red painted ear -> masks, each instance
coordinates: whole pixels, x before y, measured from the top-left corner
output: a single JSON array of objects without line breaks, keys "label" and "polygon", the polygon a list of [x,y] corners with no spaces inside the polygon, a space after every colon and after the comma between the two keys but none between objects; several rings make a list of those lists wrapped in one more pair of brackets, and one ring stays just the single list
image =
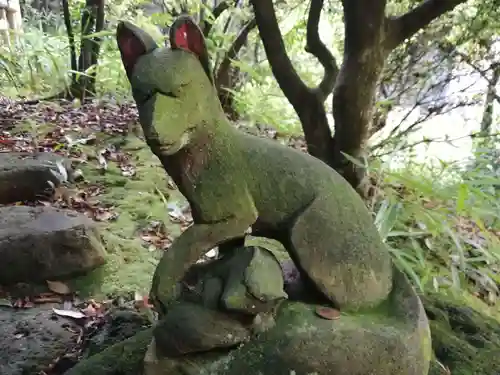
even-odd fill
[{"label": "red painted ear", "polygon": [[157,47],[153,39],[145,32],[129,22],[120,22],[117,27],[116,37],[122,60],[128,77],[130,78],[133,69],[139,58]]},{"label": "red painted ear", "polygon": [[206,47],[204,37],[201,30],[191,17],[184,15],[180,15],[174,22],[171,27],[169,33],[170,43],[172,49],[183,49],[195,54],[195,55],[199,56],[205,53]]},{"label": "red painted ear", "polygon": [[201,30],[192,18],[186,15],[181,15],[175,20],[170,29],[169,34],[170,44],[172,49],[182,49],[191,52],[197,56],[208,76],[211,82],[213,82],[210,67],[207,49],[204,36]]}]

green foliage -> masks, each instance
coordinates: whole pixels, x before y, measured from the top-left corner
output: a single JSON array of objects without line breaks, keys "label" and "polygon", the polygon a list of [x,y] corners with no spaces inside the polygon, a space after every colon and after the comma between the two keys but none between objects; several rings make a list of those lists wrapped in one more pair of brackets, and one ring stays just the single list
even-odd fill
[{"label": "green foliage", "polygon": [[372,201],[372,207],[375,213],[375,223],[388,244],[398,266],[408,274],[422,291],[430,291],[441,287],[458,289],[466,287],[465,278],[471,279],[479,284],[479,289],[492,287],[495,292],[495,270],[500,258],[500,192],[490,188],[498,185],[500,181],[497,177],[486,178],[480,169],[458,173],[455,165],[448,165],[444,162],[439,168],[410,163],[399,170],[388,171],[381,167],[375,168],[383,187],[383,194]]}]

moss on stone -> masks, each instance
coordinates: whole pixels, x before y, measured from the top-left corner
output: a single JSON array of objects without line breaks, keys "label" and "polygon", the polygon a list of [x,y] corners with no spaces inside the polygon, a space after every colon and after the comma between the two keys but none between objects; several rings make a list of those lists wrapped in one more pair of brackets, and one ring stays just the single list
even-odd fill
[{"label": "moss on stone", "polygon": [[[469,306],[463,304],[462,298],[448,294],[441,293],[428,296],[423,298],[425,308],[430,321],[433,348],[436,358],[440,363],[449,368],[453,375],[495,375],[500,374],[500,322],[484,313]],[[442,370],[436,362],[431,367],[430,375],[443,374]]]},{"label": "moss on stone", "polygon": [[152,337],[152,329],[147,329],[126,340],[118,343],[112,346],[100,353],[80,362],[74,367],[64,374],[67,375],[86,375],[90,374],[101,375],[138,375],[143,373],[143,360],[148,345],[151,341]]}]

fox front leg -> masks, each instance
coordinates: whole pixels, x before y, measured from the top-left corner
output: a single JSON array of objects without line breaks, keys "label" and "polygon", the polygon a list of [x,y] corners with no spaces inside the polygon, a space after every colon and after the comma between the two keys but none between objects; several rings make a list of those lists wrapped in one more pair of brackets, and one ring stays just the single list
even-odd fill
[{"label": "fox front leg", "polygon": [[171,246],[163,255],[154,273],[150,297],[152,302],[160,315],[161,316],[166,313],[169,304],[176,299],[178,284],[188,269],[205,253],[222,243],[241,236],[255,221],[257,216],[256,214],[251,214],[243,216],[233,217],[228,219],[214,223],[206,224],[194,224],[186,230],[173,242]]},{"label": "fox front leg", "polygon": [[237,249],[243,247],[245,243],[245,236],[240,236],[242,237],[237,237],[232,239],[228,241],[226,241],[218,245],[218,251],[220,256],[223,256],[231,254]]}]

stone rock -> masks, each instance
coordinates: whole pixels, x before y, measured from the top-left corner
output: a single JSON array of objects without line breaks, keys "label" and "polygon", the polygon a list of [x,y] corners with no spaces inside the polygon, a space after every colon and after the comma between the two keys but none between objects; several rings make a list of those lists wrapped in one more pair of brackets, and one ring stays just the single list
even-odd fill
[{"label": "stone rock", "polygon": [[186,281],[191,287],[182,289],[182,299],[214,309],[222,307],[227,311],[248,314],[254,314],[271,311],[274,307],[288,297],[284,290],[284,282],[281,267],[279,261],[271,251],[257,246],[247,246],[225,255],[222,259],[192,266],[186,276]]},{"label": "stone rock", "polygon": [[69,180],[71,178],[73,170],[69,161],[61,156],[51,153],[34,153],[10,152],[8,153],[0,153],[0,204],[7,204],[19,201],[33,201],[42,197],[52,190],[51,182],[54,186],[58,186],[65,180],[65,176],[61,175],[60,167],[65,171]]},{"label": "stone rock", "polygon": [[442,294],[433,294],[422,298],[429,318],[432,336],[432,345],[436,358],[443,366],[438,365],[436,361],[433,361],[429,375],[449,375],[442,366],[448,368],[453,375],[469,375],[473,374],[490,375],[500,374],[500,324],[498,320],[484,314],[477,310],[465,305],[465,301],[457,301],[455,297]]},{"label": "stone rock", "polygon": [[90,219],[76,212],[46,207],[9,206],[0,208],[0,261],[0,284],[6,285],[18,282],[35,282],[65,278],[82,274],[105,263],[104,256],[105,252],[94,222]]},{"label": "stone rock", "polygon": [[197,304],[187,303],[181,303],[175,305],[170,308],[168,314],[155,326],[154,335],[162,354],[171,357],[176,357],[191,353],[204,352],[208,350],[220,348],[230,348],[235,346],[250,339],[251,335],[250,327],[245,327],[238,319],[220,311],[209,309]]},{"label": "stone rock", "polygon": [[257,246],[247,246],[228,253],[220,259],[191,267],[180,287],[181,292],[177,303],[169,307],[166,315],[154,329],[155,340],[162,354],[169,357],[177,356],[220,348],[230,348],[249,340],[253,333],[268,330],[274,321],[269,318],[277,307],[287,296],[284,290],[284,283],[280,263],[271,251]]},{"label": "stone rock", "polygon": [[143,360],[153,335],[152,329],[147,329],[133,336],[110,347],[105,350],[82,361],[65,373],[64,375],[86,375],[90,374],[101,375],[138,375],[143,374]]},{"label": "stone rock", "polygon": [[[393,289],[388,300],[379,307],[354,313],[343,313],[338,320],[325,320],[315,314],[316,305],[292,300],[284,301],[277,306],[274,325],[236,346],[223,348],[219,345],[216,349],[179,356],[164,356],[164,343],[157,342],[158,334],[164,319],[151,331],[144,331],[76,365],[67,375],[80,375],[98,371],[103,375],[119,374],[124,375],[137,375],[137,353],[144,353],[144,375],[237,375],[251,373],[266,375],[331,375],[427,375],[431,356],[431,345],[428,321],[421,302],[408,280],[400,271],[394,268]],[[206,334],[220,321],[206,321]],[[240,328],[236,325],[224,331],[229,336]],[[172,306],[165,319],[178,306],[182,306],[182,301],[178,301],[179,305]],[[179,323],[179,333],[186,323],[182,319]],[[191,337],[191,350],[195,340]],[[190,325],[196,319],[189,318]]]},{"label": "stone rock", "polygon": [[245,373],[250,367],[254,373],[265,375],[305,375],[313,373],[319,375],[427,375],[431,356],[431,345],[428,321],[421,302],[405,276],[398,270],[394,268],[394,287],[389,299],[384,305],[370,310],[349,314],[343,313],[339,320],[325,320],[315,315],[315,306],[296,301],[283,302],[276,315],[275,326],[225,355],[209,360],[201,355],[178,359],[162,357],[156,340],[156,360],[152,354],[145,368],[146,375],[206,374],[233,375]]},{"label": "stone rock", "polygon": [[102,351],[116,343],[120,342],[129,338],[141,331],[150,327],[151,323],[147,317],[131,308],[120,307],[113,309],[106,314],[104,325],[100,327],[98,331],[89,340],[88,345],[84,353],[84,358],[87,358]]},{"label": "stone rock", "polygon": [[11,308],[0,308],[0,375],[25,375],[38,374],[47,369],[57,358],[66,353],[75,345],[79,330],[77,326],[70,320],[54,315],[51,308],[35,308],[24,310],[15,310]]}]

